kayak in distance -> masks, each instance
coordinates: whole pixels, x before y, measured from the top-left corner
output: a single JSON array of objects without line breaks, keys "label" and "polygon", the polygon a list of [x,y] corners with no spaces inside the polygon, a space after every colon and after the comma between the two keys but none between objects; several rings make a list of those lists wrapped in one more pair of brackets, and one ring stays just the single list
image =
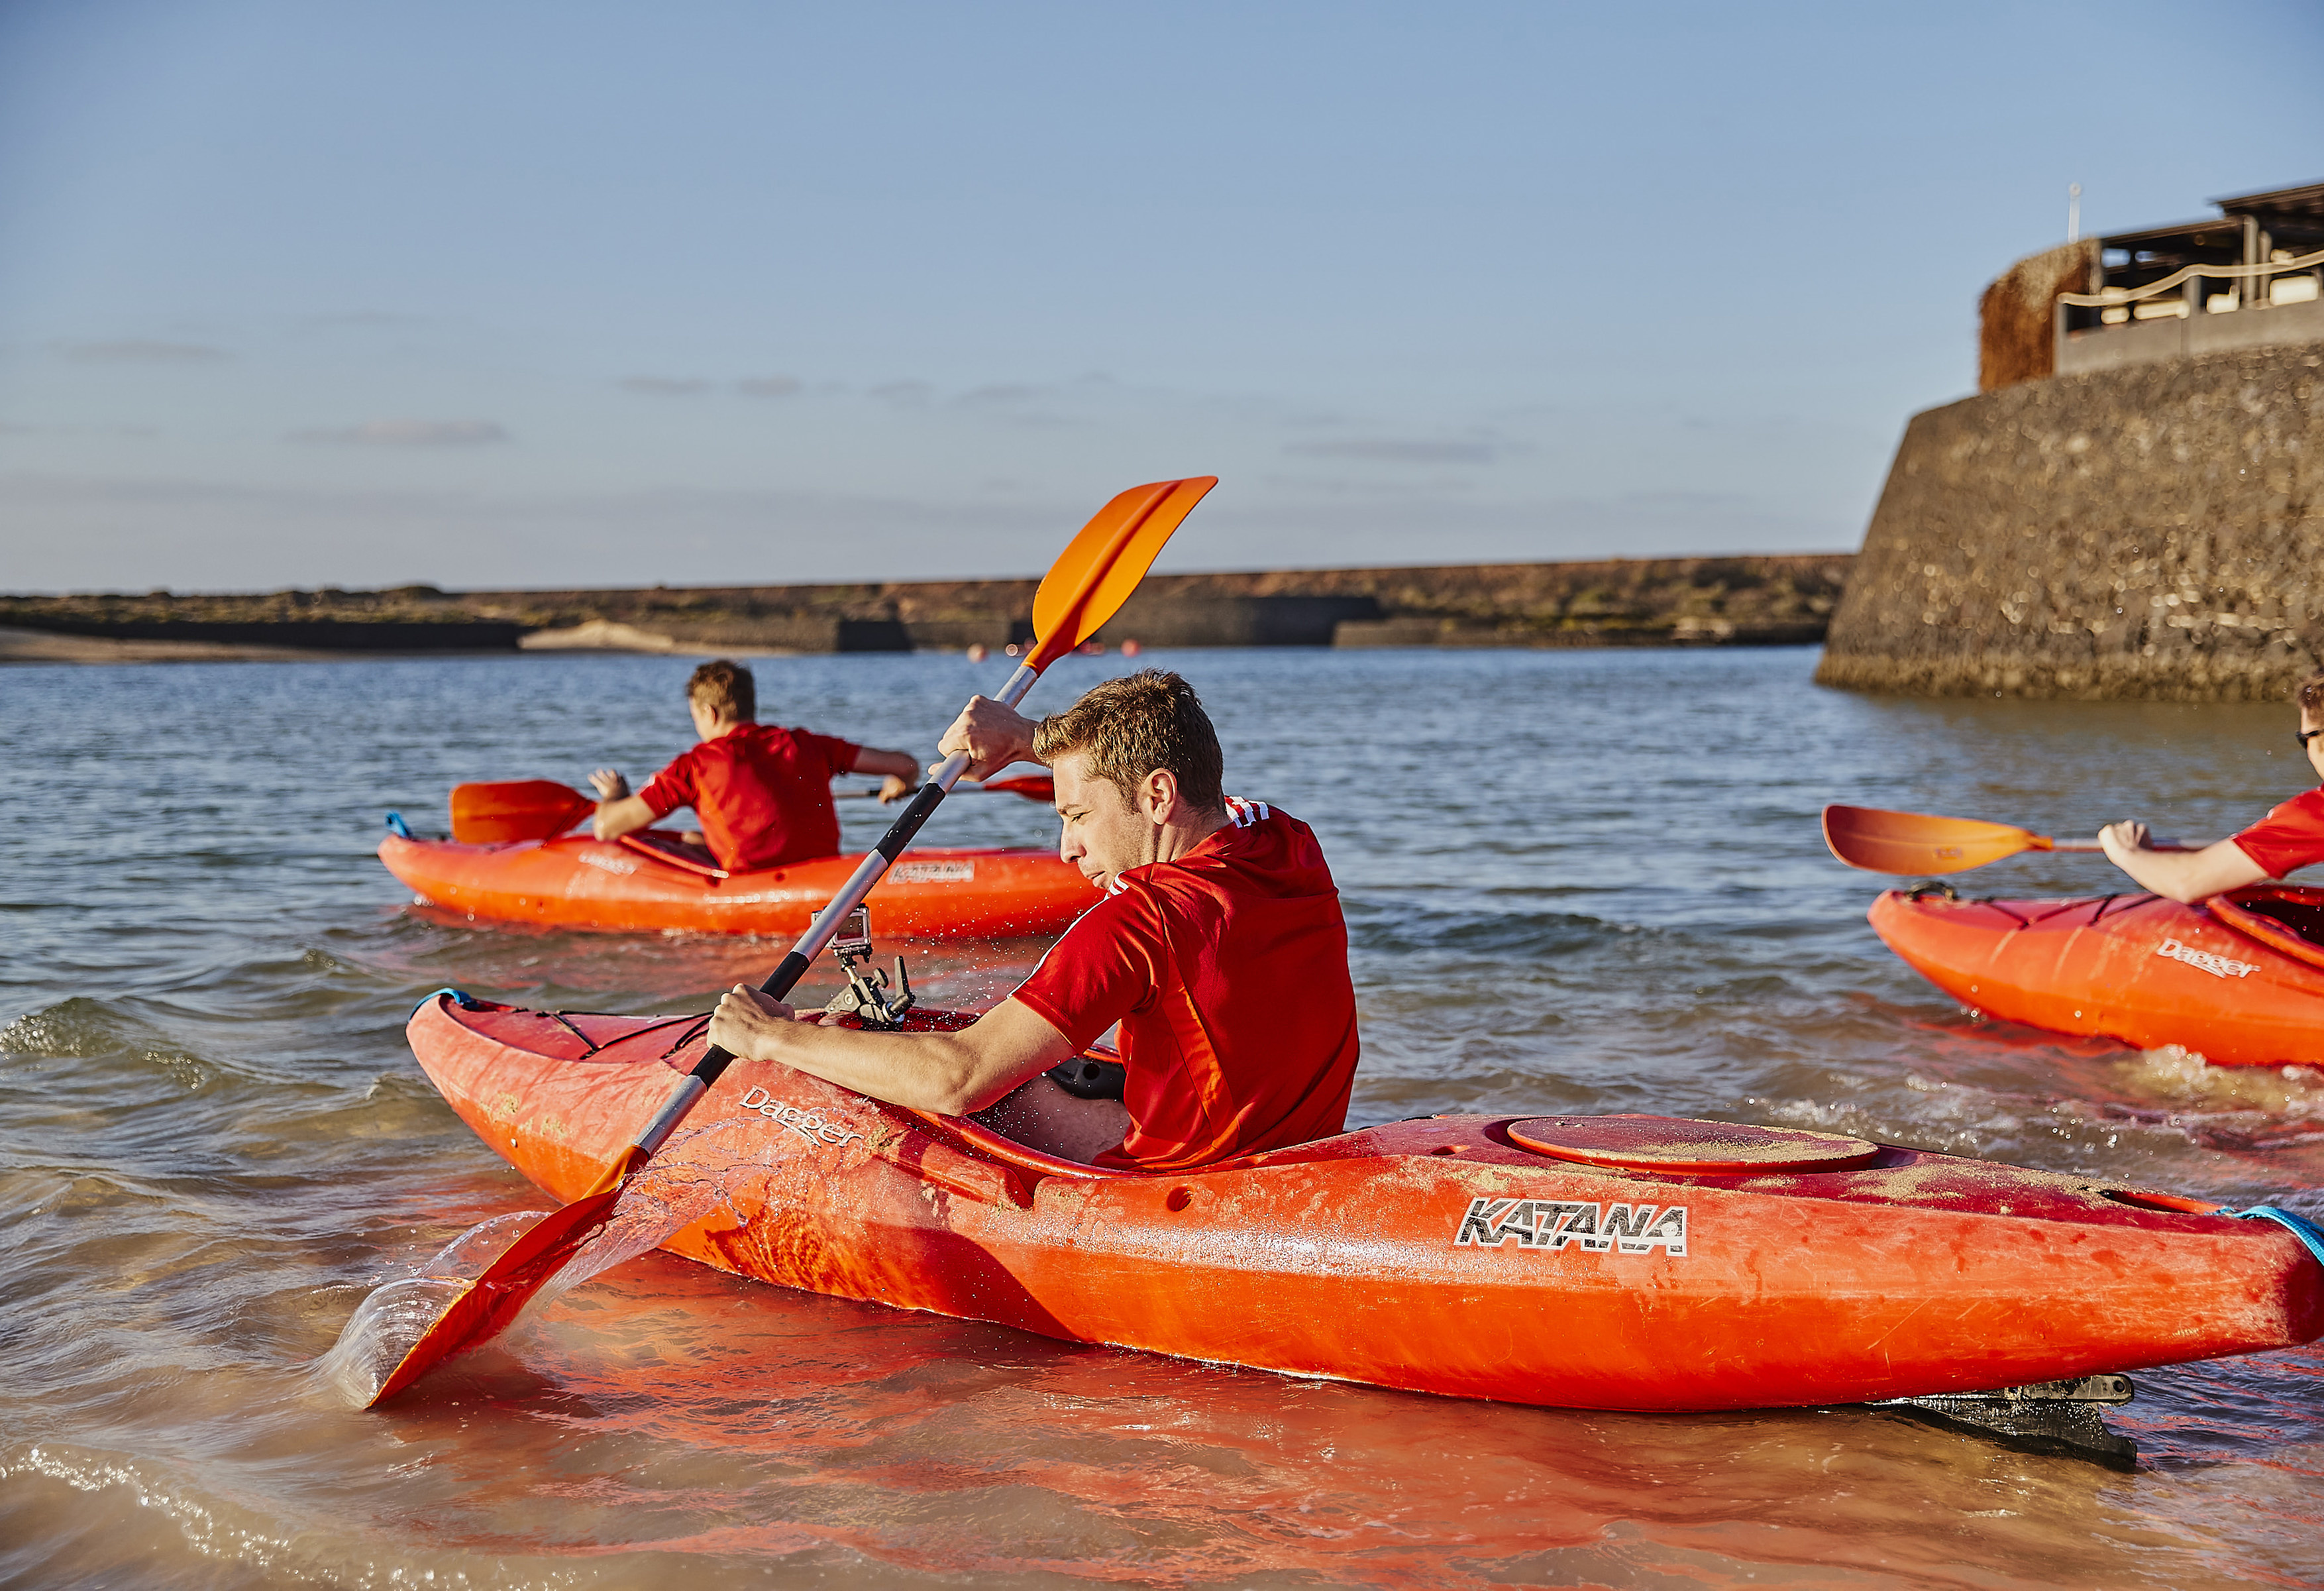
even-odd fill
[{"label": "kayak in distance", "polygon": [[[765,870],[727,874],[699,847],[684,846],[676,836],[648,829],[611,842],[579,835],[493,844],[473,844],[389,833],[377,850],[383,864],[422,904],[463,912],[472,919],[583,930],[797,936],[840,890],[863,858],[861,854],[818,858]],[[885,931],[909,939],[1052,937],[1061,933],[1099,897],[1081,873],[1049,849],[921,847],[892,866],[870,896]]]},{"label": "kayak in distance", "polygon": [[2146,1050],[2173,1044],[2219,1066],[2324,1065],[2324,889],[2263,883],[2189,906],[2145,892],[2068,900],[1959,899],[1943,885],[1882,893],[1868,912],[1872,928],[1903,960],[1967,1008],[1994,1017],[2063,1033],[2112,1038]]},{"label": "kayak in distance", "polygon": [[[813,1292],[995,1323],[1058,1338],[1418,1392],[1586,1410],[1692,1411],[1869,1402],[2085,1378],[2130,1392],[2116,1371],[2291,1346],[2324,1335],[2324,1266],[2291,1230],[2190,1199],[1821,1133],[1655,1117],[1421,1117],[1185,1172],[1108,1171],[1033,1152],[975,1123],[893,1108],[772,1063],[737,1061],[653,1163],[706,1210],[663,1246],[725,1272]],[[407,1034],[429,1079],[483,1140],[549,1195],[568,1201],[595,1182],[702,1051],[706,1021],[528,1011],[444,990],[417,1008]],[[962,1025],[966,1014],[918,1012],[907,1026]]]}]

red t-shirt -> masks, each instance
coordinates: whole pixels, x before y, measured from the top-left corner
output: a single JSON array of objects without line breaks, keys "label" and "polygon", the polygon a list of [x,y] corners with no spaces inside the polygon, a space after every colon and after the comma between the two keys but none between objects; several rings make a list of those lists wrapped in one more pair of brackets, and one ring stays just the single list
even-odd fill
[{"label": "red t-shirt", "polygon": [[1189,1168],[1330,1135],[1342,1130],[1360,1048],[1346,934],[1335,886],[1317,841],[1308,827],[1260,803],[1230,800],[1231,822],[1176,860],[1127,869],[1112,891],[1070,928],[1014,996],[1083,1050],[1119,1021],[1130,1128],[1123,1142],[1095,1162],[1111,1168],[1158,1170]]},{"label": "red t-shirt", "polygon": [[2324,787],[2307,791],[2273,809],[2265,819],[2232,837],[2234,843],[2273,878],[2280,878],[2297,869],[2324,860]]},{"label": "red t-shirt", "polygon": [[747,723],[715,739],[698,744],[674,760],[637,792],[658,818],[689,805],[700,819],[706,843],[722,867],[731,872],[759,870],[839,853],[839,827],[828,783],[832,775],[849,772],[862,748],[853,743],[801,730]]}]

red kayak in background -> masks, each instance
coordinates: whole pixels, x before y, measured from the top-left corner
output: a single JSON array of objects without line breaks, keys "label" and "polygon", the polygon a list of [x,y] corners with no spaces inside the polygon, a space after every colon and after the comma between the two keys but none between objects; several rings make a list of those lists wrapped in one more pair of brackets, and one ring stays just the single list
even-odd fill
[{"label": "red kayak in background", "polygon": [[[890,1107],[773,1063],[737,1061],[656,1157],[650,1174],[699,1212],[665,1247],[720,1270],[808,1291],[1010,1326],[1048,1337],[1421,1392],[1592,1410],[1705,1411],[1845,1403],[2006,1387],[2297,1345],[2324,1334],[2324,1267],[2290,1230],[2184,1198],[1821,1133],[1648,1116],[1439,1116],[1381,1125],[1194,1170],[1154,1174],[1102,1170],[1028,1150],[972,1122]],[[492,1148],[551,1196],[568,1201],[597,1179],[702,1051],[705,1020],[525,1011],[445,991],[420,1004],[407,1030],[416,1057],[446,1099]],[[956,1025],[964,1016],[920,1012],[908,1026]]]},{"label": "red kayak in background", "polygon": [[[756,872],[725,874],[705,852],[650,829],[614,841],[599,841],[585,834],[496,844],[468,844],[390,834],[378,846],[380,860],[424,904],[462,912],[473,919],[586,930],[797,936],[849,879],[862,856],[840,855]],[[911,939],[1055,937],[1098,899],[1077,869],[1048,849],[918,847],[891,868],[868,898],[882,933]]]},{"label": "red kayak in background", "polygon": [[1870,907],[1868,919],[1884,941],[1915,970],[1971,1010],[2057,1032],[2109,1037],[2143,1048],[2179,1045],[2217,1066],[2324,1065],[2324,890],[2263,883],[2190,907],[2147,893],[2053,900],[1961,900],[1944,888],[1884,892]]}]

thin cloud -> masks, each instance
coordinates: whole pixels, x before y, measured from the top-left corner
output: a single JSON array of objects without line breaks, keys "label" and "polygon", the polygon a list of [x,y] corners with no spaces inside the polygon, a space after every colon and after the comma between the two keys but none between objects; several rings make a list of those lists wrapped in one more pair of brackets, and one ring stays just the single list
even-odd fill
[{"label": "thin cloud", "polygon": [[226,350],[208,345],[143,339],[128,339],[113,341],[61,343],[55,346],[66,358],[85,363],[131,363],[172,365],[212,364],[226,361],[233,357]]},{"label": "thin cloud", "polygon": [[708,391],[712,384],[707,379],[637,375],[626,378],[619,384],[623,390],[650,395],[670,396],[696,395]]},{"label": "thin cloud", "polygon": [[898,407],[911,408],[925,407],[934,396],[934,388],[927,382],[914,380],[900,380],[876,384],[865,389],[871,397]]},{"label": "thin cloud", "polygon": [[1490,463],[1499,455],[1498,446],[1483,441],[1433,440],[1374,438],[1295,442],[1285,445],[1284,453],[1305,457],[1350,458],[1379,462],[1423,464]]},{"label": "thin cloud", "polygon": [[435,421],[395,419],[367,421],[352,427],[308,430],[289,433],[287,440],[315,444],[432,448],[488,445],[509,441],[509,433],[499,423],[479,420]]},{"label": "thin cloud", "polygon": [[734,383],[735,390],[748,396],[766,398],[778,398],[796,394],[803,389],[801,382],[788,375],[741,379]]}]

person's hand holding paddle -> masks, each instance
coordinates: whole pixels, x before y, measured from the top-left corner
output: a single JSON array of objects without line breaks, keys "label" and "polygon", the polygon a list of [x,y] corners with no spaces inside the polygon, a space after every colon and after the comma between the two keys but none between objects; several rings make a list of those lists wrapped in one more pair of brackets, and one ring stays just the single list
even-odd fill
[{"label": "person's hand holding paddle", "polygon": [[980,781],[1019,761],[1036,762],[1032,750],[1036,724],[1010,707],[978,694],[972,698],[939,742],[939,750],[948,756],[964,754],[970,758],[965,777]]},{"label": "person's hand holding paddle", "polygon": [[2146,890],[2172,900],[2191,904],[2266,878],[2269,872],[2230,838],[2200,848],[2156,846],[2144,822],[2126,819],[2099,829],[2097,841],[2109,860]]}]

